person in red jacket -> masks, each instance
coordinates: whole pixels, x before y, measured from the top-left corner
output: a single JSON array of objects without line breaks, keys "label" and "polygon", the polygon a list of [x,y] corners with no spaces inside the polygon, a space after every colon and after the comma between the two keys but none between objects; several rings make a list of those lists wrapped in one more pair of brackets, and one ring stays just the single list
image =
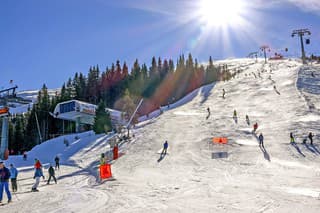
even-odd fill
[{"label": "person in red jacket", "polygon": [[257,121],[253,126],[253,133],[255,133],[258,127]]},{"label": "person in red jacket", "polygon": [[36,158],[35,161],[34,168],[37,169],[41,170],[41,173],[44,180],[45,178],[42,171],[42,165],[40,161]]}]

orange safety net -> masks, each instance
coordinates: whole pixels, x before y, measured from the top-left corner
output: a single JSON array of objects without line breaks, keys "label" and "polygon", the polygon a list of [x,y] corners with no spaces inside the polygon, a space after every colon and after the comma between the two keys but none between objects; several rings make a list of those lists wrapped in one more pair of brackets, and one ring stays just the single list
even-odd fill
[{"label": "orange safety net", "polygon": [[118,150],[118,146],[115,146],[113,149],[113,160],[115,160],[119,157]]},{"label": "orange safety net", "polygon": [[224,137],[216,137],[212,139],[213,143],[226,144],[228,143],[228,139]]},{"label": "orange safety net", "polygon": [[103,164],[105,165],[100,165],[100,178],[103,179],[109,178],[112,177],[111,169],[111,165],[109,164]]}]

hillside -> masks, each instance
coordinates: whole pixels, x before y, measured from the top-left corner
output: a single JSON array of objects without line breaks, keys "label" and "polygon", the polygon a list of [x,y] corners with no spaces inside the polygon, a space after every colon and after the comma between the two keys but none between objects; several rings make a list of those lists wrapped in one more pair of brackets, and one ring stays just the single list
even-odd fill
[{"label": "hillside", "polygon": [[[100,153],[108,151],[108,135],[94,135],[90,132],[78,135],[79,139],[75,139],[75,135],[69,135],[70,147],[64,147],[62,137],[35,147],[29,154],[29,159],[26,163],[19,157],[9,159],[6,163],[14,162],[20,169],[19,191],[16,195],[12,204],[1,207],[9,212],[170,212],[318,212],[320,205],[319,201],[320,187],[319,179],[320,171],[320,148],[319,143],[320,117],[319,96],[320,66],[303,66],[295,60],[273,61],[265,65],[262,61],[255,63],[250,60],[237,60],[223,61],[234,66],[234,71],[239,73],[233,80],[205,86],[190,94],[178,104],[161,108],[165,111],[160,117],[141,118],[142,123],[134,129],[135,138],[132,142],[121,146],[120,151],[125,154],[111,165],[115,180],[98,184],[96,170]],[[39,157],[44,164],[51,163],[56,153],[61,156],[63,166],[58,172],[58,185],[47,185],[40,183],[39,193],[28,193],[33,182],[32,175],[33,157]],[[259,123],[257,134],[263,133],[265,140],[265,150],[259,148],[256,136],[251,133],[254,121]],[[158,151],[166,139],[169,143],[169,153],[160,162]],[[300,144],[310,130],[315,134],[315,146]],[[230,142],[226,145],[211,145],[212,137],[227,137]],[[229,158],[212,159],[211,154],[219,151],[228,152]],[[289,144],[289,135],[291,131],[296,137],[297,145],[293,146]],[[237,110],[238,114],[237,124],[232,118],[233,110]],[[245,114],[249,114],[251,124],[247,125],[245,121]],[[208,106],[212,115],[206,120]],[[222,88],[226,91],[225,99],[222,98]]]}]

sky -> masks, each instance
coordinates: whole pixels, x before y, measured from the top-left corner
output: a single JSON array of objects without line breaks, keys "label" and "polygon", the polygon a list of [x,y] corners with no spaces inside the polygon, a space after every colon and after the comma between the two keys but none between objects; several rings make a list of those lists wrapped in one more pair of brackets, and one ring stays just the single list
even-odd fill
[{"label": "sky", "polygon": [[270,54],[277,52],[292,57],[298,57],[300,53],[300,45],[298,37],[291,38],[292,30],[308,28],[312,34],[304,38],[311,38],[311,44],[305,46],[307,54],[320,54],[320,0],[314,0],[231,0],[160,0],[121,0],[117,1],[101,0],[0,0],[0,88],[9,86],[10,79],[22,90],[40,89],[44,83],[49,88],[58,88],[78,71],[87,74],[90,66],[99,65],[100,70],[104,70],[117,60],[127,63],[130,70],[135,59],[150,66],[152,56],[176,60],[181,55],[190,53],[201,62],[207,62],[210,55],[216,60],[236,57],[241,58],[245,57],[251,52],[259,51],[261,45],[270,45]]}]

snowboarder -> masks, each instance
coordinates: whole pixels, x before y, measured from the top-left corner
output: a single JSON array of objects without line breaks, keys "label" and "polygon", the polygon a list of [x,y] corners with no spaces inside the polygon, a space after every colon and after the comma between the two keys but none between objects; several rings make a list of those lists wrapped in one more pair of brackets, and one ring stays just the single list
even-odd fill
[{"label": "snowboarder", "polygon": [[163,149],[161,153],[161,156],[164,155],[168,154],[167,153],[168,146],[168,142],[166,140],[165,143],[163,145]]},{"label": "snowboarder", "polygon": [[253,126],[253,133],[255,133],[258,127],[257,121]]},{"label": "snowboarder", "polygon": [[223,87],[222,91],[223,95],[222,93],[223,100],[225,97],[225,91]]},{"label": "snowboarder", "polygon": [[5,189],[7,195],[8,201],[8,203],[10,203],[12,198],[11,195],[9,188],[9,183],[10,173],[9,169],[5,167],[4,163],[1,160],[0,165],[0,203],[2,202],[3,194],[3,190]]},{"label": "snowboarder", "polygon": [[314,136],[312,132],[309,132],[308,139],[309,137],[310,143],[312,146],[313,144],[313,136]]},{"label": "snowboarder", "polygon": [[295,143],[295,140],[292,132],[290,132],[290,143]]},{"label": "snowboarder", "polygon": [[246,115],[246,121],[249,126],[250,124],[250,122],[249,117],[250,116]]},{"label": "snowboarder", "polygon": [[100,165],[105,165],[106,163],[105,155],[106,154],[102,153],[100,159]]},{"label": "snowboarder", "polygon": [[59,159],[58,155],[57,155],[54,160],[55,160],[55,169],[60,169],[60,164],[59,163],[60,159]]},{"label": "snowboarder", "polygon": [[12,190],[12,192],[16,192],[17,190],[17,181],[18,171],[14,166],[13,164],[10,164],[10,171],[11,177],[10,175]]},{"label": "snowboarder", "polygon": [[258,138],[259,140],[259,146],[260,146],[264,149],[265,149],[264,146],[264,137],[262,133],[261,132]]},{"label": "snowboarder", "polygon": [[51,176],[57,185],[57,181],[55,175],[55,171],[51,164],[50,165],[50,166],[48,170],[49,176],[47,183],[48,184],[50,184]]},{"label": "snowboarder", "polygon": [[207,108],[208,114],[206,118],[207,119],[210,117],[211,113],[210,112],[210,108],[209,107]]}]

